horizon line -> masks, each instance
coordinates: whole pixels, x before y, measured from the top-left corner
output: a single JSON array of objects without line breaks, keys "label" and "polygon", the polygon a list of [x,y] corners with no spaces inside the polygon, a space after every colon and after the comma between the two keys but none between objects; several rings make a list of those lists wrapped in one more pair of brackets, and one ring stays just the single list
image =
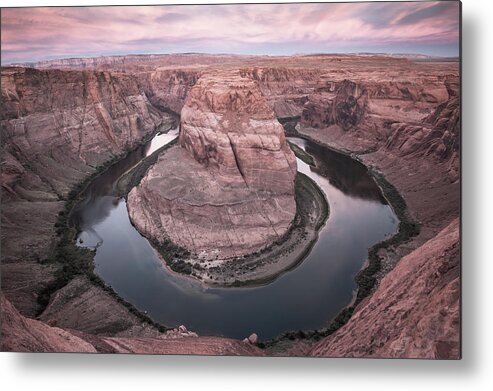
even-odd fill
[{"label": "horizon line", "polygon": [[335,55],[345,56],[366,55],[399,56],[420,56],[432,59],[434,58],[441,59],[460,59],[460,55],[454,56],[431,55],[417,52],[389,52],[373,51],[364,52],[356,51],[354,52],[314,52],[287,54],[277,54],[279,55],[246,53],[242,54],[233,53],[187,52],[155,53],[131,53],[119,54],[97,55],[61,57],[56,56],[53,58],[41,60],[19,61],[15,61],[4,63],[0,61],[0,66],[9,66],[46,63],[61,60],[93,59],[105,57],[152,56],[192,55],[223,56],[252,57],[271,57],[275,58],[284,57],[298,57],[324,55],[326,56]]}]

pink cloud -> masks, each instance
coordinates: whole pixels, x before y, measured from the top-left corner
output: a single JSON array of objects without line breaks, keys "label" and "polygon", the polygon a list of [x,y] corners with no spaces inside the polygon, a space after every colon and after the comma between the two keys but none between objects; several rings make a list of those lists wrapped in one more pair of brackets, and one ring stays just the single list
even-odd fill
[{"label": "pink cloud", "polygon": [[233,5],[110,7],[22,8],[2,9],[1,28],[2,62],[38,60],[48,58],[124,53],[199,51],[203,52],[262,53],[296,52],[304,48],[309,51],[321,51],[325,48],[341,48],[348,51],[364,48],[395,47],[421,47],[458,46],[459,28],[459,6],[457,2],[389,3],[375,3],[277,4]]}]

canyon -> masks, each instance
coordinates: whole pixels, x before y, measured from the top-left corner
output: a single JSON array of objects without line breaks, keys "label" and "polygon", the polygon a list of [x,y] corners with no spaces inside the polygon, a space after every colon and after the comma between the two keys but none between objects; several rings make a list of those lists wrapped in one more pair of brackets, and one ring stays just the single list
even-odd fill
[{"label": "canyon", "polygon": [[[274,57],[262,56],[212,56],[194,54],[59,60],[22,67],[2,67],[2,154],[2,350],[220,354],[460,358],[460,248],[459,244],[460,176],[460,94],[458,61],[348,55]],[[420,227],[419,234],[377,252],[381,265],[373,292],[358,303],[347,324],[317,340],[294,338],[260,349],[252,343],[218,337],[204,337],[177,330],[164,330],[117,298],[111,290],[83,273],[52,287],[47,303],[39,304],[39,296],[68,265],[48,260],[57,242],[57,223],[78,185],[160,129],[169,129],[176,120],[172,113],[182,114],[179,144],[164,151],[128,195],[129,213],[138,230],[164,243],[165,239],[202,255],[205,261],[213,262],[212,242],[224,258],[243,256],[258,251],[288,231],[295,217],[295,161],[283,134],[295,135],[343,152],[366,164],[378,178],[383,176],[403,197],[395,206]],[[207,224],[219,227],[220,236],[212,238],[202,233]],[[213,212],[201,206],[212,201],[221,205]],[[234,211],[225,223],[223,210]],[[262,220],[261,231],[249,224]],[[248,204],[231,207],[239,198]],[[193,225],[194,235],[184,235]],[[238,244],[231,253],[229,243]],[[233,226],[236,237],[229,238]]]}]

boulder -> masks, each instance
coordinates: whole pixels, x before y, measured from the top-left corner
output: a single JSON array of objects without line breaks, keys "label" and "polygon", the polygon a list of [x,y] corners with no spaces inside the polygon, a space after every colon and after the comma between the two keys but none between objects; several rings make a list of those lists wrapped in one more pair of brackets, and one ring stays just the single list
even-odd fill
[{"label": "boulder", "polygon": [[258,340],[258,337],[256,333],[252,333],[248,338],[248,341],[252,344],[257,344]]}]

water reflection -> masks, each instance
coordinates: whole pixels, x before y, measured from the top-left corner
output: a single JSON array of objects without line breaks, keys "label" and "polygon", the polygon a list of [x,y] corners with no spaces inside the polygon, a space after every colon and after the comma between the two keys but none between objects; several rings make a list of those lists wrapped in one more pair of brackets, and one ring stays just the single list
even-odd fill
[{"label": "water reflection", "polygon": [[133,227],[128,216],[125,199],[113,196],[113,189],[119,177],[164,142],[169,142],[168,138],[158,136],[141,150],[136,151],[95,180],[87,190],[84,198],[76,209],[74,220],[79,228],[83,246],[98,246],[95,258],[95,272],[121,296],[157,321],[170,326],[182,324],[204,335],[211,334],[242,338],[255,331],[264,340],[288,330],[321,328],[350,301],[355,288],[354,277],[365,261],[368,248],[395,231],[398,223],[393,211],[387,204],[364,166],[346,157],[304,140],[294,138],[290,140],[314,156],[317,162],[317,168],[313,168],[298,160],[298,170],[313,178],[325,193],[330,203],[330,218],[321,231],[319,239],[306,259],[296,268],[284,274],[268,285],[254,288],[208,288],[200,283],[169,271],[163,264],[153,247]]},{"label": "water reflection", "polygon": [[77,227],[81,231],[78,237],[78,242],[87,247],[98,248],[104,241],[104,237],[99,234],[95,228],[100,223],[107,219],[114,210],[120,206],[121,201],[120,197],[115,196],[115,187],[120,177],[134,167],[145,158],[149,156],[178,137],[179,130],[178,126],[165,133],[161,133],[154,136],[149,142],[133,151],[121,160],[107,169],[103,174],[96,177],[84,191],[82,200],[76,206],[70,220],[72,225]]},{"label": "water reflection", "polygon": [[317,156],[317,167],[312,167],[311,170],[328,179],[332,185],[336,187],[347,195],[353,197],[357,197],[366,200],[373,200],[383,203],[387,203],[381,192],[369,174],[367,169],[364,165],[345,155],[323,147],[313,143],[307,143],[301,140],[297,141],[289,140],[295,142],[304,146],[309,154]]},{"label": "water reflection", "polygon": [[163,146],[174,140],[178,136],[179,130],[179,125],[175,128],[170,130],[169,132],[165,133],[158,134],[146,145],[145,154],[146,157],[151,155]]}]

